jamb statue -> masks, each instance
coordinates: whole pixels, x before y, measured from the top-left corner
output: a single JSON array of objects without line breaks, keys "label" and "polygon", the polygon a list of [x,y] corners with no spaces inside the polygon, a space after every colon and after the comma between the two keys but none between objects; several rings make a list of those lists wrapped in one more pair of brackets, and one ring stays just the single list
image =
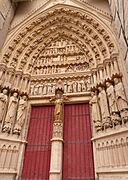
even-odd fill
[{"label": "jamb statue", "polygon": [[13,133],[16,134],[20,135],[22,127],[23,127],[25,120],[26,115],[27,101],[27,96],[25,95],[23,95],[20,99],[19,101],[17,113],[16,123],[14,127]]},{"label": "jamb statue", "polygon": [[120,112],[121,117],[124,123],[126,123],[128,120],[128,104],[125,93],[123,85],[121,81],[121,77],[115,77],[114,80],[115,88],[116,100],[118,108]]},{"label": "jamb statue", "polygon": [[8,132],[9,133],[12,127],[12,125],[15,121],[16,115],[17,110],[18,98],[17,99],[18,93],[16,92],[14,92],[12,96],[10,98],[8,107],[7,112],[5,119],[4,125],[2,129],[4,133],[5,132]]},{"label": "jamb statue", "polygon": [[97,95],[97,91],[92,91],[91,94],[92,98],[91,98],[90,102],[89,102],[92,108],[92,114],[91,112],[92,116],[92,119],[93,121],[97,132],[102,130],[102,126],[101,115],[100,108]]},{"label": "jamb statue", "polygon": [[0,94],[0,123],[3,122],[3,119],[5,115],[7,106],[8,96],[7,95],[8,91],[5,87]]},{"label": "jamb statue", "polygon": [[101,111],[102,120],[103,128],[104,130],[111,127],[112,126],[111,123],[110,115],[108,107],[107,96],[103,86],[99,86],[98,89],[99,90],[98,99]]},{"label": "jamb statue", "polygon": [[113,125],[117,125],[121,123],[121,119],[119,115],[119,111],[117,105],[115,93],[113,85],[111,81],[106,81],[106,85],[107,87],[106,91],[108,99],[109,107],[111,118]]}]

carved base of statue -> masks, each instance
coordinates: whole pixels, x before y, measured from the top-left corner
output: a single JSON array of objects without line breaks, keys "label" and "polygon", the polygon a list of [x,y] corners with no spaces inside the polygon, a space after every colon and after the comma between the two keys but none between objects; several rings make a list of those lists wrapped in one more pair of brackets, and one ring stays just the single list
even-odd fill
[{"label": "carved base of statue", "polygon": [[57,138],[55,137],[59,138],[63,138],[63,123],[54,123],[53,128],[53,138]]},{"label": "carved base of statue", "polygon": [[2,131],[5,132],[9,133],[11,129],[12,124],[8,122],[9,123],[6,123],[3,127]]},{"label": "carved base of statue", "polygon": [[117,112],[113,112],[111,116],[112,123],[114,126],[122,124],[121,123],[121,119],[118,113]]},{"label": "carved base of statue", "polygon": [[102,130],[102,122],[100,121],[96,121],[95,123],[94,121],[95,127],[95,128],[97,132]]},{"label": "carved base of statue", "polygon": [[124,123],[128,122],[128,109],[123,109],[120,113],[123,123]]},{"label": "carved base of statue", "polygon": [[21,126],[17,124],[16,124],[14,128],[13,133],[14,134],[20,135],[21,131]]},{"label": "carved base of statue", "polygon": [[111,118],[109,117],[105,117],[104,119],[103,117],[102,124],[102,129],[104,130],[112,127]]}]

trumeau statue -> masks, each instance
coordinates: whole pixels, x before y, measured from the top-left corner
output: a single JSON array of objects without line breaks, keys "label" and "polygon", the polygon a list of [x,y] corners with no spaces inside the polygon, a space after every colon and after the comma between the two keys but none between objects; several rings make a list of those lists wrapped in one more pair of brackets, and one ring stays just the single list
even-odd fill
[{"label": "trumeau statue", "polygon": [[4,116],[6,112],[7,104],[8,97],[7,96],[7,91],[8,93],[7,89],[3,89],[2,92],[1,94],[0,92],[0,124],[3,120]]},{"label": "trumeau statue", "polygon": [[116,99],[118,108],[120,112],[121,116],[121,117],[124,121],[124,122],[128,121],[128,104],[125,94],[123,85],[121,81],[121,78],[119,78],[115,77],[114,79],[115,89]]},{"label": "trumeau statue", "polygon": [[25,121],[26,114],[27,104],[27,96],[25,95],[23,95],[20,99],[18,106],[17,114],[16,123],[14,127],[13,133],[16,134],[18,134],[19,135],[21,131],[23,125]]},{"label": "trumeau statue", "polygon": [[16,117],[17,107],[18,101],[18,97],[17,99],[18,93],[16,92],[14,92],[12,96],[11,96],[9,101],[8,110],[6,115],[4,124],[3,128],[3,132],[10,132],[12,125],[14,122]]},{"label": "trumeau statue", "polygon": [[104,130],[105,129],[110,127],[111,125],[110,119],[110,115],[108,105],[106,91],[105,93],[104,87],[100,86],[98,88],[99,92],[98,97],[99,103],[101,110],[102,122]]},{"label": "trumeau statue", "polygon": [[62,123],[63,121],[63,114],[64,100],[67,100],[67,97],[63,96],[64,88],[64,86],[61,80],[59,80],[56,86],[55,93],[55,97],[54,97],[50,99],[51,103],[53,101],[55,105],[54,116],[54,122],[57,122]]},{"label": "trumeau statue", "polygon": [[102,130],[102,129],[101,114],[99,105],[98,101],[97,92],[95,91],[94,93],[92,90],[91,94],[92,98],[91,97],[90,103],[92,107],[92,114],[91,112],[92,116],[92,119],[95,125],[96,131],[98,131]]},{"label": "trumeau statue", "polygon": [[119,116],[119,111],[117,105],[115,93],[114,88],[112,84],[112,82],[108,81],[106,83],[107,88],[106,91],[108,99],[109,104],[109,108],[111,117],[113,124],[117,125],[118,123],[119,125],[121,120]]}]

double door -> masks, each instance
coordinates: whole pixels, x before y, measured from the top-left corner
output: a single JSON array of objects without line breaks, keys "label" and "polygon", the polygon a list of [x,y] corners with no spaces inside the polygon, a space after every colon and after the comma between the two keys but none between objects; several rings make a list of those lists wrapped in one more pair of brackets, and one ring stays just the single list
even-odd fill
[{"label": "double door", "polygon": [[[63,151],[62,180],[94,180],[93,152],[92,148],[91,137],[91,127],[89,111],[89,104],[76,104],[74,105],[64,105],[64,142]],[[50,161],[51,157],[51,147],[52,129],[54,117],[54,106],[44,106],[40,107],[32,107],[30,122],[27,139],[28,143],[27,143],[24,157],[23,170],[21,180],[49,180]]]}]

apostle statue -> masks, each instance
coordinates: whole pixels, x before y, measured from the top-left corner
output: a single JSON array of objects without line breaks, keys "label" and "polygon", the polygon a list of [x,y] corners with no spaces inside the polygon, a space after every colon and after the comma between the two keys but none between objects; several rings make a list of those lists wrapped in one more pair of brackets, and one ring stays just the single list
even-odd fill
[{"label": "apostle statue", "polygon": [[7,104],[8,99],[7,95],[8,91],[5,87],[5,90],[4,88],[0,94],[0,124],[2,122],[6,112]]},{"label": "apostle statue", "polygon": [[109,110],[108,106],[107,97],[104,87],[102,85],[98,87],[99,92],[98,97],[100,107],[101,111],[102,121],[103,129],[107,129],[107,128],[111,127],[111,122]]},{"label": "apostle statue", "polygon": [[92,91],[91,93],[91,97],[92,97],[90,101],[91,102],[89,102],[92,107],[92,111],[91,109],[92,113],[91,111],[92,117],[92,119],[95,125],[96,130],[97,132],[101,130],[102,130],[102,126],[101,115],[99,104],[97,95],[97,91]]},{"label": "apostle statue", "polygon": [[21,130],[24,124],[26,115],[27,103],[27,97],[28,96],[24,95],[22,97],[21,95],[18,106],[17,115],[16,122],[14,128],[13,133],[16,134],[20,135]]},{"label": "apostle statue", "polygon": [[116,99],[118,108],[120,112],[121,117],[124,122],[127,122],[128,120],[128,103],[126,98],[124,89],[123,85],[121,81],[121,77],[115,77],[114,79],[115,89]]},{"label": "apostle statue", "polygon": [[119,115],[119,111],[117,105],[115,93],[113,85],[111,81],[106,81],[106,87],[107,87],[106,91],[108,99],[109,107],[111,118],[113,125],[117,125],[120,124],[121,120],[120,116]]},{"label": "apostle statue", "polygon": [[18,98],[17,99],[18,93],[16,92],[14,92],[12,96],[10,98],[8,107],[7,112],[5,119],[3,128],[3,132],[8,132],[9,133],[11,129],[12,125],[15,121],[16,115],[17,110]]}]

